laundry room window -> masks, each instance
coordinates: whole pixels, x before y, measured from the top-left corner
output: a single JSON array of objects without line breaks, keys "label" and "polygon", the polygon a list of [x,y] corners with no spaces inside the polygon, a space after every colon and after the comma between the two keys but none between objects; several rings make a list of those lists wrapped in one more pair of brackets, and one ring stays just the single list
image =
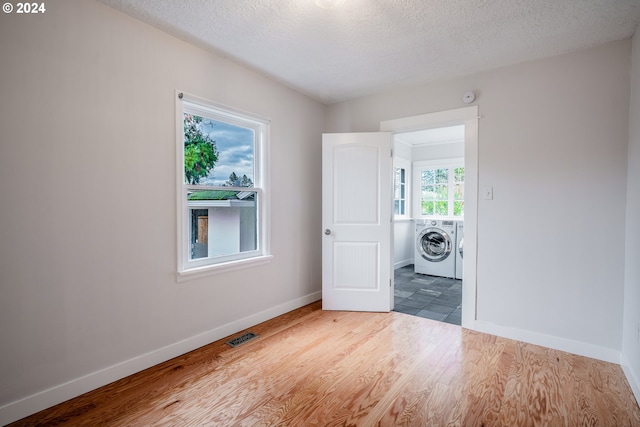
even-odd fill
[{"label": "laundry room window", "polygon": [[179,216],[178,221],[178,277],[189,277],[237,268],[252,264],[266,262],[269,258],[267,236],[268,224],[267,217],[268,195],[266,189],[265,164],[269,120],[179,92],[177,98],[177,140]]},{"label": "laundry room window", "polygon": [[408,213],[409,209],[408,205],[409,197],[409,181],[410,161],[400,158],[394,158],[394,216],[396,219],[409,218]]},{"label": "laundry room window", "polygon": [[415,197],[420,202],[415,204],[414,216],[418,218],[423,217],[449,217],[462,218],[464,214],[464,164],[462,159],[452,159],[447,161],[428,161],[416,162],[414,166],[414,180],[417,186]]}]

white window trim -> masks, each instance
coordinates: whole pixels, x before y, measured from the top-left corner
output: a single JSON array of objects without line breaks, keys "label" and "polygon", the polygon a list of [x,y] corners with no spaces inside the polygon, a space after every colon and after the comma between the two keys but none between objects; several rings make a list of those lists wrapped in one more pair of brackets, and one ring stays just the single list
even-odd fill
[{"label": "white window trim", "polygon": [[[394,173],[396,168],[401,168],[405,169],[405,213],[402,215],[395,215],[395,208],[394,211],[394,220],[403,220],[411,218],[411,203],[413,195],[411,191],[412,187],[411,185],[412,179],[412,165],[410,160],[404,158],[398,157],[394,157],[393,161]],[[394,180],[394,197],[395,195],[395,178]],[[395,196],[394,198],[394,204],[395,202]]]},{"label": "white window trim", "polygon": [[[270,222],[269,183],[269,119],[180,91],[176,91],[176,172],[177,216],[177,281],[182,281],[269,263],[273,257],[270,251]],[[185,100],[189,105],[189,111],[201,112],[205,116],[236,125],[247,127],[247,122],[255,123],[254,129],[259,135],[254,151],[254,163],[258,166],[253,180],[258,186],[250,189],[257,192],[257,201],[258,251],[243,252],[241,256],[218,257],[214,259],[189,261],[189,226],[188,203],[186,195],[187,188],[184,182],[184,131],[183,127]],[[247,191],[246,188],[228,187],[229,190]],[[202,189],[210,189],[207,185]],[[192,188],[199,186],[188,186]]]},{"label": "white window trim", "polygon": [[[421,171],[426,168],[447,168],[451,169],[457,167],[464,167],[465,163],[464,158],[450,158],[448,159],[429,160],[419,161],[415,161],[413,164],[413,181],[415,184],[413,194],[413,199],[415,202],[413,205],[414,211],[413,209],[414,218],[441,218],[459,220],[464,219],[464,216],[445,215],[423,215],[421,208],[422,203],[421,192],[421,188],[422,184],[421,179]],[[448,184],[450,189],[452,189],[453,177],[450,175]],[[448,201],[451,204],[453,200],[453,195],[450,191]]]}]

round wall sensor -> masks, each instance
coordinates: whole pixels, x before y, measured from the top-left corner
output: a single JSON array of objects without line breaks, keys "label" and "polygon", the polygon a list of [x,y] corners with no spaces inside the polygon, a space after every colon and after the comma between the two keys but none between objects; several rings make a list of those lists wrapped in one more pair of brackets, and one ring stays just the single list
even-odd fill
[{"label": "round wall sensor", "polygon": [[464,93],[463,98],[463,102],[467,104],[472,103],[475,99],[475,93],[471,91],[467,91],[469,92]]}]

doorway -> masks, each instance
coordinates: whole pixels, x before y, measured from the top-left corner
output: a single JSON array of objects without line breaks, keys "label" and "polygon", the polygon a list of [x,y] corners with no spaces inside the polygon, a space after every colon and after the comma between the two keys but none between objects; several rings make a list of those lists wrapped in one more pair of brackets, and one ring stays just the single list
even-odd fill
[{"label": "doorway", "polygon": [[464,229],[464,124],[394,133],[394,282],[394,311],[405,313],[461,326],[462,286],[462,261],[459,257],[458,242]]},{"label": "doorway", "polygon": [[[394,221],[393,250],[395,275],[394,294],[405,303],[404,311],[422,312],[423,316],[472,328],[476,317],[476,261],[478,133],[478,110],[476,106],[382,122],[380,130],[394,133],[394,177],[405,175],[404,192],[396,186],[394,194]],[[428,220],[450,231],[452,243],[447,247],[444,238],[434,244],[436,250],[444,249],[452,251],[449,260],[454,262],[447,266],[440,265],[432,276],[428,270],[416,269],[416,260],[417,230]],[[464,258],[459,260],[463,267],[456,280],[455,259],[458,251],[456,233],[449,230],[457,230],[455,222],[463,220],[464,238]],[[464,175],[464,195],[455,194],[456,174],[459,179],[461,170]],[[415,306],[413,310],[407,310],[407,304]],[[429,187],[425,192],[422,188],[425,184]],[[448,183],[444,191],[445,178]],[[406,298],[415,298],[413,302]]]}]

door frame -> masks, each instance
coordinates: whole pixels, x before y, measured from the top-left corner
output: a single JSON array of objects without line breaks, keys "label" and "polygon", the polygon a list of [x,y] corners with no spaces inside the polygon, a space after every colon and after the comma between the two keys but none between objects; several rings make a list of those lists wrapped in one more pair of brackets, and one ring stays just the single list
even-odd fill
[{"label": "door frame", "polygon": [[465,179],[465,212],[464,217],[465,227],[463,269],[462,313],[461,323],[464,328],[474,329],[477,316],[477,245],[478,201],[478,106],[470,106],[461,108],[384,121],[380,121],[380,131],[398,133],[463,124],[465,128],[464,149]]}]

